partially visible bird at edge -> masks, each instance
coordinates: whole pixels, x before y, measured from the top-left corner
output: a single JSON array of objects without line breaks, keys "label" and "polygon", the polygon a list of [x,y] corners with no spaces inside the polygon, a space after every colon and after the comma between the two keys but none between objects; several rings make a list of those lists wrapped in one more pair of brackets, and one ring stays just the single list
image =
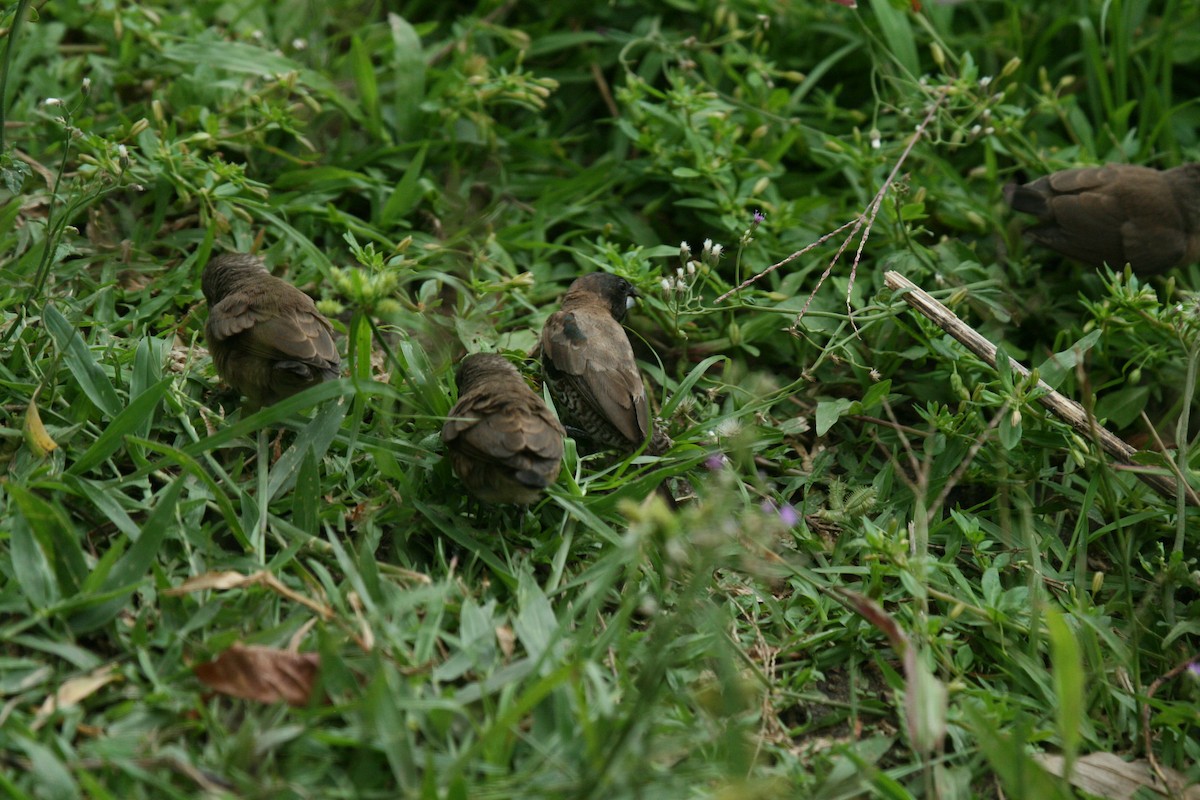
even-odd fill
[{"label": "partially visible bird at edge", "polygon": [[1014,210],[1033,215],[1040,224],[1025,231],[1035,242],[1070,258],[1097,267],[1104,264],[1119,270],[1128,262],[1135,273],[1158,273],[1200,260],[1200,163],[1192,163],[1165,170],[1126,164],[1070,169],[1049,174],[1023,185],[1011,183],[1004,188],[1005,199]]}]

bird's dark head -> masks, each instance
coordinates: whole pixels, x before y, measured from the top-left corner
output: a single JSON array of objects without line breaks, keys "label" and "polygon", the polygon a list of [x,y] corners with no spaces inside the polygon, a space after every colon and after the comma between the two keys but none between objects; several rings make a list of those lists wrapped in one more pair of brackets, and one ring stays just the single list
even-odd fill
[{"label": "bird's dark head", "polygon": [[476,353],[466,357],[460,364],[456,372],[456,382],[460,397],[473,387],[487,380],[503,376],[519,376],[515,366],[502,355],[495,353]]},{"label": "bird's dark head", "polygon": [[225,296],[256,276],[267,272],[260,257],[241,253],[224,253],[213,256],[208,262],[203,272],[201,284],[203,294],[210,306],[220,302]]},{"label": "bird's dark head", "polygon": [[564,297],[563,308],[569,308],[571,303],[583,300],[594,302],[593,297],[599,297],[609,309],[613,317],[618,321],[622,321],[628,310],[634,305],[634,300],[640,296],[635,287],[627,280],[618,276],[606,273],[590,273],[579,278],[572,283]]}]

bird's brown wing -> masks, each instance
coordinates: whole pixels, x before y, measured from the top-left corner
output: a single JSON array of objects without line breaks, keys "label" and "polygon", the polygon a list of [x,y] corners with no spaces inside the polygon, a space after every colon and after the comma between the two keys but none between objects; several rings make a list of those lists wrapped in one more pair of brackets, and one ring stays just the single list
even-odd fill
[{"label": "bird's brown wing", "polygon": [[1121,228],[1126,220],[1120,194],[1111,190],[1120,176],[1118,171],[1109,166],[1068,170],[1047,176],[1017,190],[1013,197],[1013,209],[1036,215],[1044,224],[1030,230],[1029,234],[1038,242],[1070,257],[1095,265],[1110,261],[1123,261],[1125,257],[1125,243]]},{"label": "bird's brown wing", "polygon": [[549,359],[553,368],[558,374],[555,379],[572,383],[577,395],[581,397],[633,443],[639,444],[645,440],[649,432],[648,406],[644,388],[630,345],[622,327],[611,316],[607,309],[578,308],[574,310],[556,312],[547,322],[541,341],[543,357]]},{"label": "bird's brown wing", "polygon": [[451,410],[442,430],[442,440],[467,455],[479,460],[513,468],[526,468],[531,457],[556,460],[562,457],[562,441],[566,431],[534,394],[523,388],[524,397],[513,391],[471,393],[461,398]]},{"label": "bird's brown wing", "polygon": [[1121,228],[1124,245],[1125,258],[1138,272],[1164,272],[1184,260],[1188,245],[1187,237],[1177,224],[1140,224],[1136,221],[1127,221]]},{"label": "bird's brown wing", "polygon": [[245,334],[241,343],[248,353],[274,361],[291,361],[300,363],[321,371],[336,373],[340,367],[340,361],[329,324],[319,313],[306,295],[299,293],[307,302],[297,299],[296,308],[280,309],[270,307],[242,294],[232,294],[210,309],[209,330],[219,341],[238,334]]}]

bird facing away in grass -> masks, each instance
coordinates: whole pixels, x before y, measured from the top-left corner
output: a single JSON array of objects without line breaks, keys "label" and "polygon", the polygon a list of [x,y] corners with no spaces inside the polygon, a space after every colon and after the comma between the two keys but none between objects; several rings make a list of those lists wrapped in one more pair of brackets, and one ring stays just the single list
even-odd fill
[{"label": "bird facing away in grass", "polygon": [[514,366],[502,354],[478,353],[465,358],[455,374],[460,397],[442,427],[441,437],[447,448],[452,469],[471,493],[482,502],[528,505],[536,502],[544,489],[556,480],[560,472],[566,431],[538,395],[533,392]]},{"label": "bird facing away in grass", "polygon": [[210,259],[203,273],[201,286],[210,310],[204,333],[218,374],[228,383],[247,398],[245,411],[250,412],[279,401],[320,382],[338,377],[341,365],[329,322],[318,310],[310,297],[290,284],[268,273],[259,257],[246,254],[219,254]]},{"label": "bird facing away in grass", "polygon": [[630,281],[605,273],[591,273],[573,281],[562,300],[560,309],[549,317],[542,332],[540,344],[544,375],[560,416],[568,427],[574,429],[594,446],[631,453],[648,440],[647,453],[658,455],[666,451],[672,444],[664,432],[651,424],[644,384],[630,343],[621,323],[638,294]]},{"label": "bird facing away in grass", "polygon": [[1163,170],[1124,164],[1072,169],[1056,172],[1023,185],[1010,184],[1003,189],[1007,201],[1014,210],[1034,215],[1040,224],[1026,231],[1033,240],[1066,256],[1097,267],[1104,263],[1117,270],[1128,262],[1136,273],[1156,273],[1200,259],[1200,162]]}]

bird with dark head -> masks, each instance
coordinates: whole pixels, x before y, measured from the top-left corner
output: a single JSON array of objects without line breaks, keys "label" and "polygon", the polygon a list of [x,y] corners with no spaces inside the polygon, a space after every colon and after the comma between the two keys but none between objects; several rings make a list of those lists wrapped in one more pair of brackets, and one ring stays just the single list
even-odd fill
[{"label": "bird with dark head", "polygon": [[453,470],[473,496],[486,503],[533,504],[539,499],[543,490],[558,478],[563,457],[565,430],[540,397],[532,391],[513,365],[500,354],[478,353],[465,358],[455,374],[460,397],[450,412],[441,432]]},{"label": "bird with dark head", "polygon": [[652,425],[644,386],[631,345],[621,323],[638,294],[632,284],[623,278],[605,273],[591,273],[573,281],[562,300],[560,309],[549,317],[541,334],[540,345],[544,375],[560,415],[567,426],[576,430],[594,446],[631,453],[648,441],[647,452],[660,455],[671,446],[671,441],[662,430]]},{"label": "bird with dark head", "polygon": [[246,254],[233,253],[214,256],[205,267],[202,278],[202,291],[210,308],[204,334],[218,374],[246,398],[246,412],[275,403],[317,383],[338,377],[341,364],[329,321],[318,311],[312,299],[297,288],[267,272],[260,258]]},{"label": "bird with dark head", "polygon": [[1058,171],[1023,185],[1009,184],[1003,189],[1007,201],[1014,210],[1034,215],[1040,224],[1026,231],[1033,240],[1069,258],[1097,267],[1104,263],[1117,270],[1129,263],[1136,273],[1156,273],[1200,260],[1200,163],[1192,163],[1166,170],[1123,164]]}]

